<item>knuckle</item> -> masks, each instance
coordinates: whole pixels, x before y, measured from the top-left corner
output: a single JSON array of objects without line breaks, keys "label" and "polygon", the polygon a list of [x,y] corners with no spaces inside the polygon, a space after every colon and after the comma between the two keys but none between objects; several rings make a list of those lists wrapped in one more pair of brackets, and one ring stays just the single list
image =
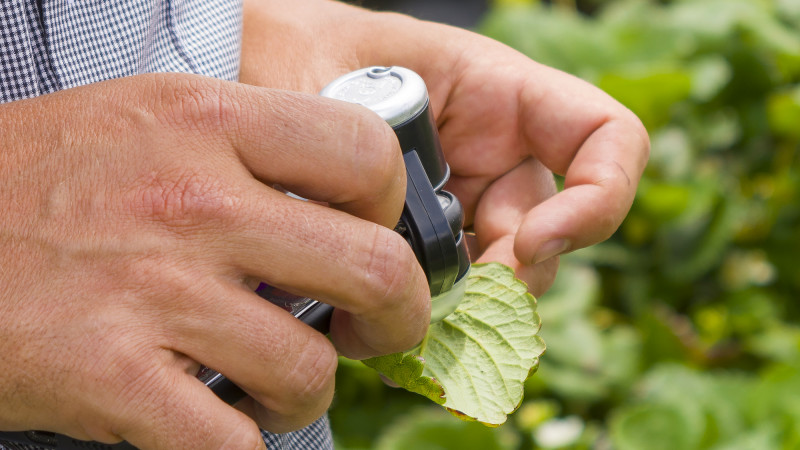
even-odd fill
[{"label": "knuckle", "polygon": [[[233,450],[242,449],[257,449],[263,447],[263,440],[260,431],[254,422],[246,421],[239,421],[235,430],[225,436],[225,440],[220,446],[221,449],[229,449]],[[215,439],[217,436],[210,435],[209,440]]]},{"label": "knuckle", "polygon": [[205,297],[204,292],[215,288],[212,281],[213,265],[198,258],[188,263],[183,256],[178,256],[181,252],[180,247],[186,245],[180,242],[176,244],[157,242],[157,250],[148,250],[140,257],[134,258],[125,264],[124,271],[114,277],[125,280],[117,283],[127,292],[120,302],[125,308],[136,312],[140,325],[156,325],[151,330],[171,336],[170,328],[184,320],[202,318],[200,315],[209,313],[201,299]]},{"label": "knuckle", "polygon": [[113,431],[118,426],[105,414],[94,414],[89,416],[78,414],[74,419],[77,423],[76,430],[80,430],[73,435],[80,439],[113,444],[122,441],[122,438]]},{"label": "knuckle", "polygon": [[651,148],[651,144],[648,132],[640,118],[630,110],[625,108],[620,118],[619,124],[620,132],[629,134],[628,140],[631,150],[635,151],[639,165],[639,169],[641,172],[649,159]]},{"label": "knuckle", "polygon": [[643,151],[645,157],[649,156],[650,148],[650,140],[648,132],[645,126],[639,117],[631,111],[627,109],[627,116],[631,125],[630,128],[640,141],[639,146]]},{"label": "knuckle", "polygon": [[135,189],[128,204],[136,216],[143,216],[155,221],[175,226],[197,225],[231,219],[239,208],[241,198],[233,190],[212,174],[199,170],[183,169],[173,174],[152,174]]},{"label": "knuckle", "polygon": [[112,359],[107,361],[107,366],[103,368],[99,367],[93,373],[102,374],[103,384],[107,384],[110,392],[114,392],[114,397],[119,400],[121,405],[126,405],[128,410],[135,410],[140,409],[142,405],[161,401],[153,387],[165,382],[162,367],[154,361],[160,361],[159,356],[150,351],[138,351],[132,348],[124,348]]},{"label": "knuckle", "polygon": [[523,279],[528,282],[529,292],[537,298],[543,295],[548,291],[555,281],[559,265],[560,258],[558,256],[550,258],[536,265],[536,269],[535,272],[531,271],[531,273]]},{"label": "knuckle", "polygon": [[[159,387],[165,384],[165,374],[158,362],[160,357],[152,352],[137,352],[128,348],[122,350],[112,358],[108,358],[97,362],[92,370],[86,375],[103,394],[104,404],[102,414],[93,409],[88,416],[78,418],[85,433],[95,440],[111,440],[116,436],[130,432],[129,428],[135,426],[142,415],[147,413],[152,407],[159,408],[166,400],[160,393]],[[104,418],[98,422],[98,416]]]},{"label": "knuckle", "polygon": [[156,87],[159,118],[174,126],[205,130],[209,128],[217,128],[236,115],[239,105],[235,98],[225,87],[223,81],[192,75],[181,74],[179,75],[171,74],[162,78],[156,78]]},{"label": "knuckle", "polygon": [[[406,297],[411,293],[416,281],[417,261],[407,242],[397,232],[375,225],[373,229],[372,239],[364,241],[366,245],[364,249],[366,262],[363,272],[363,282],[367,296],[363,299],[362,308],[374,311],[383,311],[403,303]],[[369,317],[369,311],[358,311],[362,315]]]},{"label": "knuckle", "polygon": [[285,415],[303,414],[311,405],[318,405],[325,409],[332,399],[333,387],[338,360],[336,352],[328,341],[320,335],[314,337],[303,346],[300,352],[293,354],[295,360],[287,379],[288,386],[284,393],[285,397],[276,411]]},{"label": "knuckle", "polygon": [[375,114],[367,111],[358,115],[355,121],[355,132],[354,155],[356,166],[360,175],[356,181],[361,182],[354,186],[361,198],[383,193],[397,186],[398,178],[404,176],[404,167],[402,159],[402,152],[394,132],[386,122]]}]

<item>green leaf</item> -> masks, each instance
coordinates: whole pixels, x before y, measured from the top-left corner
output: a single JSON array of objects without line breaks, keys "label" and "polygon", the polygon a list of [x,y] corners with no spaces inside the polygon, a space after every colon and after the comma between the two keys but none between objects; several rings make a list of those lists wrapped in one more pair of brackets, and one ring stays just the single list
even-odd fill
[{"label": "green leaf", "polygon": [[620,450],[638,450],[643,449],[658,450],[662,449],[666,450],[698,448],[699,438],[694,429],[696,425],[687,417],[683,415],[681,410],[672,405],[645,404],[623,410],[616,416],[611,428],[613,444]]},{"label": "green leaf", "polygon": [[542,316],[547,317],[547,327],[540,333],[548,344],[548,357],[541,362],[541,370],[534,382],[543,382],[549,391],[556,393],[561,397],[577,401],[598,400],[608,395],[611,390],[625,388],[638,372],[638,349],[640,345],[639,337],[632,327],[619,325],[607,329],[609,317],[602,319],[605,314],[595,304],[600,301],[600,279],[596,270],[592,267],[574,261],[580,254],[573,253],[562,258],[556,280],[546,295],[539,300],[538,308]]},{"label": "green leaf", "polygon": [[692,63],[690,68],[692,81],[691,94],[693,98],[699,101],[707,101],[717,95],[730,80],[732,75],[730,64],[721,55],[713,55],[715,56],[704,57],[697,60]]},{"label": "green leaf", "polygon": [[402,387],[421,394],[439,403],[441,399],[435,387],[440,385],[444,392],[444,407],[458,417],[468,420],[476,420],[492,427],[505,422],[508,414],[516,410],[522,401],[525,380],[536,370],[540,356],[545,349],[544,341],[537,335],[541,324],[536,308],[536,301],[527,291],[527,286],[515,278],[513,270],[500,264],[474,264],[469,276],[464,299],[455,312],[440,322],[432,324],[421,346],[404,355],[396,354],[371,359],[364,362]]},{"label": "green leaf", "polygon": [[688,70],[677,68],[654,68],[639,73],[635,71],[627,72],[610,72],[600,77],[597,84],[603,90],[636,113],[648,129],[653,129],[665,125],[670,120],[672,107],[678,103],[689,98],[692,92],[692,78]]},{"label": "green leaf", "polygon": [[660,221],[666,221],[671,220],[681,215],[686,209],[689,204],[693,194],[692,187],[684,184],[651,182],[643,183],[637,195],[637,199],[640,207],[654,219]]},{"label": "green leaf", "polygon": [[607,34],[598,32],[592,24],[580,15],[558,8],[548,7],[539,2],[530,5],[512,4],[496,5],[487,15],[480,26],[480,30],[484,34],[509,45],[538,61],[564,71],[588,78],[599,69],[607,69],[614,55]]},{"label": "green leaf", "polygon": [[408,449],[421,450],[465,449],[471,448],[485,450],[509,450],[517,448],[519,439],[508,428],[487,428],[475,422],[454,421],[448,414],[443,411],[429,408],[415,408],[408,415],[389,426],[386,432],[382,434],[374,447],[377,450],[404,450]]},{"label": "green leaf", "polygon": [[593,309],[600,295],[600,281],[597,271],[591,266],[572,262],[576,254],[571,253],[569,257],[562,258],[557,275],[553,284],[548,291],[546,297],[539,299],[537,309],[541,316],[547,317],[549,330],[555,324],[565,323],[587,314]]},{"label": "green leaf", "polygon": [[772,93],[768,99],[768,105],[767,109],[769,124],[775,134],[789,138],[800,142],[800,108],[800,85],[794,89]]},{"label": "green leaf", "polygon": [[424,396],[438,404],[445,404],[445,393],[441,385],[434,379],[422,375],[424,367],[424,360],[422,357],[412,354],[395,353],[381,357],[373,358],[363,361],[364,364],[389,377],[401,387],[407,390]]}]

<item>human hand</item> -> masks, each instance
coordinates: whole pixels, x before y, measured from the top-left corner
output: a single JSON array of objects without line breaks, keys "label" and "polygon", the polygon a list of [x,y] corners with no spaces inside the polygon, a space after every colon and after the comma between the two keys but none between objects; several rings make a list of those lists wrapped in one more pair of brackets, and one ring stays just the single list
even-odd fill
[{"label": "human hand", "polygon": [[[460,198],[477,238],[474,255],[478,261],[497,261],[512,266],[536,296],[551,286],[557,266],[557,255],[605,240],[617,229],[630,207],[650,149],[646,130],[632,113],[598,89],[574,77],[542,65],[501,44],[471,32],[395,14],[375,13],[329,1],[308,0],[279,8],[270,1],[245,3],[245,32],[241,78],[242,82],[315,92],[332,79],[351,70],[370,65],[400,65],[414,70],[426,80],[446,157],[453,175],[446,188]],[[564,175],[564,191],[557,193],[552,173]]]},{"label": "human hand", "polygon": [[[0,274],[0,430],[42,429],[109,443],[124,439],[142,448],[263,448],[256,422],[270,431],[283,432],[303,427],[323,414],[331,401],[337,352],[357,358],[404,350],[418,343],[428,324],[430,299],[426,279],[407,243],[392,229],[401,213],[405,191],[405,172],[394,135],[385,123],[361,108],[314,96],[244,86],[195,76],[173,74],[132,77],[69,90],[29,100],[0,105],[0,170],[4,181],[0,193],[0,247],[4,256]],[[335,305],[330,341],[278,307],[258,297],[246,286],[254,279]],[[252,419],[222,402],[195,377],[200,363],[224,373],[256,400],[241,406]],[[276,184],[333,207],[295,200],[269,187]]]}]

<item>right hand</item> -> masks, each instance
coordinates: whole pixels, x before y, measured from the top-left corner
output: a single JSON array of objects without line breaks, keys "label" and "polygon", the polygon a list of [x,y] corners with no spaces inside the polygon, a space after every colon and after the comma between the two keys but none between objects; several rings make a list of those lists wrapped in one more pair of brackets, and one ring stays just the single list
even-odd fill
[{"label": "right hand", "polygon": [[[257,424],[275,433],[298,429],[322,415],[331,401],[337,352],[356,359],[407,349],[418,343],[427,328],[430,299],[426,280],[408,244],[392,230],[399,217],[406,191],[403,158],[391,128],[365,108],[315,96],[244,86],[194,75],[146,75],[110,81],[0,106],[0,252],[0,430],[41,429],[108,443],[124,440],[143,448],[263,448]],[[331,341],[247,288],[253,279],[336,306],[331,328]],[[247,405],[252,418],[223,403],[195,377],[199,363],[218,370],[250,394],[258,405]],[[333,208],[293,199],[270,187],[276,184],[307,198],[330,204]]]}]

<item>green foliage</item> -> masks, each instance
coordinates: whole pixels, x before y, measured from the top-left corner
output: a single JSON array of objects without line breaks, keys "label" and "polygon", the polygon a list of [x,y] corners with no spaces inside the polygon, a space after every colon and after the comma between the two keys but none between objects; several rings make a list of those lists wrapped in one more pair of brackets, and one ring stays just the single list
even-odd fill
[{"label": "green foliage", "polygon": [[[554,287],[539,299],[538,310],[544,325],[540,334],[549,345],[537,374],[525,383],[526,399],[509,422],[491,432],[494,440],[510,447],[497,447],[475,438],[473,446],[458,439],[459,421],[425,419],[408,396],[367,383],[362,372],[344,370],[339,379],[339,393],[331,417],[341,448],[374,448],[381,436],[409,436],[403,448],[711,449],[715,450],[800,448],[800,283],[800,2],[793,0],[621,0],[577,2],[593,11],[589,16],[556,1],[553,7],[533,1],[497,1],[479,31],[505,42],[541,62],[565,70],[599,86],[634,111],[648,128],[652,144],[651,159],[628,219],[609,241],[565,257]],[[364,410],[379,411],[355,427],[347,425]]]},{"label": "green foliage", "polygon": [[364,364],[378,371],[401,387],[424,396],[444,407],[458,417],[492,426],[504,424],[508,414],[516,410],[522,401],[525,381],[538,368],[539,358],[545,349],[545,344],[537,334],[541,324],[535,300],[524,283],[516,279],[513,269],[498,263],[473,264],[466,281],[465,294],[455,310],[443,319],[432,324],[421,344],[405,354],[397,353],[364,360]]},{"label": "green foliage", "polygon": [[390,379],[401,388],[422,395],[437,404],[445,404],[445,391],[441,384],[434,378],[422,375],[425,368],[425,360],[417,354],[394,353],[387,355],[368,359],[363,361],[364,364]]},{"label": "green foliage", "polygon": [[406,415],[383,434],[374,447],[378,450],[436,450],[448,448],[478,448],[484,450],[511,450],[515,448],[518,438],[512,433],[485,427],[479,423],[456,420],[451,416],[429,408],[419,408]]}]

